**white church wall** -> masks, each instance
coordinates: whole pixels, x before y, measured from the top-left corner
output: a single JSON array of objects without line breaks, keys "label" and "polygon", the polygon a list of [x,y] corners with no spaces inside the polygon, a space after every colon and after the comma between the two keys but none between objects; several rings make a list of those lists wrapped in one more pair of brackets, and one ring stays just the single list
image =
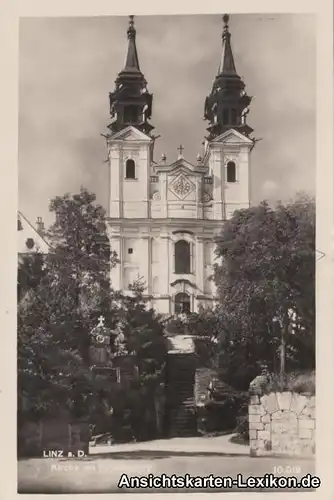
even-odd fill
[{"label": "white church wall", "polygon": [[125,238],[121,241],[123,241],[124,255],[124,263],[138,263],[138,260],[140,256],[139,251],[138,244],[138,240],[134,238]]},{"label": "white church wall", "polygon": [[154,200],[150,201],[150,213],[152,218],[161,218],[161,203],[160,199],[158,200]]},{"label": "white church wall", "polygon": [[124,266],[123,275],[124,275],[123,286],[125,290],[128,290],[130,285],[131,285],[137,280],[140,278],[140,270],[138,267],[134,266]]},{"label": "white church wall", "polygon": [[170,257],[170,240],[168,232],[164,231],[164,233],[160,237],[158,241],[159,247],[159,262],[153,265],[157,268],[157,273],[155,273],[159,276],[160,286],[160,295],[169,295],[170,273],[171,262]]},{"label": "white church wall", "polygon": [[154,276],[152,280],[152,293],[156,295],[159,295],[160,293],[160,282],[158,274],[159,270],[158,271],[157,266],[155,266],[156,268],[155,270],[153,266],[152,273]]},{"label": "white church wall", "polygon": [[212,284],[209,278],[213,274],[212,257],[214,249],[214,244],[215,243],[206,241],[204,244],[204,291],[203,289],[204,294],[209,294],[209,296],[212,292]]},{"label": "white church wall", "polygon": [[202,239],[197,239],[196,244],[195,261],[194,272],[196,279],[197,293],[199,294],[203,294],[204,292],[204,243]]},{"label": "white church wall", "polygon": [[110,174],[110,189],[109,212],[109,216],[114,218],[118,218],[122,217],[121,204],[121,195],[122,183],[120,177],[120,150],[113,145],[109,150]]},{"label": "white church wall", "polygon": [[236,182],[224,182],[224,198],[226,205],[226,216],[228,219],[232,209],[233,210],[243,208],[249,206],[249,154],[248,149],[244,148],[236,153],[226,153],[224,156],[224,178],[227,179],[226,171],[228,162],[233,161],[236,166]]},{"label": "white church wall", "polygon": [[[214,253],[214,236],[220,232],[224,219],[231,217],[235,210],[248,206],[249,164],[249,147],[226,147],[219,143],[210,145],[207,171],[190,173],[180,163],[180,171],[172,175],[165,169],[152,174],[147,155],[148,147],[146,142],[141,146],[136,145],[133,154],[129,143],[124,151],[119,144],[119,151],[110,152],[111,169],[119,169],[119,177],[111,171],[111,182],[116,183],[110,192],[118,195],[119,208],[114,210],[115,218],[119,220],[121,243],[111,244],[120,256],[121,264],[111,271],[112,282],[115,288],[125,289],[135,280],[141,277],[146,287],[146,293],[153,296],[150,304],[163,314],[169,314],[174,312],[176,294],[182,291],[189,295],[192,310],[198,310],[199,305],[212,307],[216,289],[214,282],[210,280],[213,273]],[[175,272],[175,243],[182,239],[190,243],[191,264],[189,273],[181,274]],[[128,157],[134,158],[136,162],[136,180],[125,179],[124,166]],[[236,182],[226,183],[226,163],[231,157],[237,166]],[[203,199],[203,190],[210,191],[213,200]],[[171,184],[183,176],[187,178],[176,186]],[[203,181],[203,176],[212,175],[212,183]],[[155,227],[150,221],[159,218],[159,226]],[[205,220],[211,221],[216,220],[217,225],[206,224]],[[190,180],[191,188],[188,193],[186,182]],[[132,222],[128,219],[137,219],[139,222]],[[117,178],[121,186],[117,186]],[[110,208],[114,206],[110,201]],[[181,230],[186,226],[187,230]]]},{"label": "white church wall", "polygon": [[152,307],[156,310],[161,314],[169,315],[172,313],[171,306],[171,301],[170,297],[158,297],[160,298],[156,298],[151,301],[152,305]]},{"label": "white church wall", "polygon": [[[130,144],[125,141],[123,147],[120,143],[110,144],[109,150],[110,172],[110,217],[139,218],[147,218],[149,214],[148,210],[150,195],[150,189],[149,146],[147,142],[140,144]],[[135,179],[126,179],[126,162],[130,159],[134,160],[135,164]]]},{"label": "white church wall", "polygon": [[140,252],[140,264],[139,262],[140,277],[145,287],[145,293],[152,293],[152,272],[151,260],[152,262],[151,255],[151,238],[146,236],[141,238],[139,242]]},{"label": "white church wall", "polygon": [[193,202],[186,200],[188,201],[183,201],[177,200],[179,201],[169,201],[168,204],[168,217],[173,218],[188,218],[192,219],[196,218],[196,206]]}]

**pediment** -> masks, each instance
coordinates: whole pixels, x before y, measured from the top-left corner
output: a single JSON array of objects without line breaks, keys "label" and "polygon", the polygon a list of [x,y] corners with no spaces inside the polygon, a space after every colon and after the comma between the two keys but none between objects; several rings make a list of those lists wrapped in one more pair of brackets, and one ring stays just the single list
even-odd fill
[{"label": "pediment", "polygon": [[253,145],[253,141],[234,129],[230,129],[219,136],[213,141],[211,142],[216,143],[218,143],[230,145],[249,145],[249,146]]},{"label": "pediment", "polygon": [[177,160],[173,163],[169,165],[162,164],[155,166],[155,172],[168,172],[168,174],[175,176],[182,173],[186,175],[205,175],[207,172],[207,167],[200,165],[194,165],[189,162],[183,158]]},{"label": "pediment", "polygon": [[110,137],[110,140],[115,141],[142,141],[151,142],[152,138],[149,136],[140,131],[136,128],[132,126],[129,126]]}]

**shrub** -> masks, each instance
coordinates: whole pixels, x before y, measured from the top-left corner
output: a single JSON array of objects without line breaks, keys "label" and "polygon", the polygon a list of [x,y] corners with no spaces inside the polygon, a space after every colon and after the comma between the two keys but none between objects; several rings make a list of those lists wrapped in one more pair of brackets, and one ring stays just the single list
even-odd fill
[{"label": "shrub", "polygon": [[283,377],[279,374],[275,374],[270,376],[270,380],[262,390],[266,393],[275,392],[290,391],[296,393],[308,393],[315,396],[315,372],[313,371],[311,372],[294,372],[287,374]]},{"label": "shrub", "polygon": [[241,415],[237,417],[237,424],[235,428],[235,431],[238,436],[239,437],[244,441],[248,443],[249,441],[249,424],[248,415]]},{"label": "shrub", "polygon": [[217,381],[213,386],[211,394],[212,399],[205,405],[205,414],[206,418],[205,427],[207,432],[224,431],[236,429],[237,421],[237,416],[244,412],[244,408],[248,406],[248,393],[237,391],[223,383]]}]

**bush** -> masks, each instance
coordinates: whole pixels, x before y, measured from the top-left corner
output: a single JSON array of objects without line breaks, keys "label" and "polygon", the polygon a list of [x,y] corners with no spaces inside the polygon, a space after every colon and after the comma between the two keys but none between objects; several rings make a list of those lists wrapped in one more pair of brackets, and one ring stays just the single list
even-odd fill
[{"label": "bush", "polygon": [[278,374],[270,375],[270,379],[268,383],[262,388],[263,392],[267,393],[274,392],[279,392],[288,391],[301,394],[306,393],[313,395],[315,395],[315,372],[314,371],[310,372],[294,372],[287,374],[282,378],[282,376]]},{"label": "bush", "polygon": [[235,431],[242,441],[249,443],[249,424],[248,415],[241,415],[237,417],[237,424],[235,430]]},{"label": "bush", "polygon": [[237,416],[244,412],[244,407],[248,408],[248,393],[237,391],[222,383],[216,383],[213,388],[211,395],[212,399],[205,405],[205,422],[203,426],[207,432],[214,432],[234,430],[237,424]]},{"label": "bush", "polygon": [[315,396],[315,373],[313,370],[312,372],[296,373],[292,373],[287,376],[287,390],[297,393],[310,393]]}]

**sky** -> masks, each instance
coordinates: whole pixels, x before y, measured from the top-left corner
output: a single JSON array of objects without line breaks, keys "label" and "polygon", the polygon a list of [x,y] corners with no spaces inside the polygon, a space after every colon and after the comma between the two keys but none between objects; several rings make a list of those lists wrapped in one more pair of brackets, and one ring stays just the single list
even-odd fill
[{"label": "sky", "polygon": [[[96,193],[98,202],[108,208],[108,170],[106,145],[103,136],[109,121],[109,92],[113,91],[115,78],[124,65],[127,42],[126,32],[128,24],[127,17],[59,18],[24,18],[20,19],[19,68],[19,208],[32,223],[41,215],[48,226],[52,219],[48,209],[50,199],[68,192],[75,193],[83,186]],[[244,79],[247,93],[253,97],[247,122],[254,130],[254,136],[261,139],[253,150],[251,166],[252,202],[256,203],[264,199],[285,201],[300,191],[315,193],[316,96],[316,35],[315,20],[312,15],[231,14],[230,21],[231,40],[237,72]],[[205,97],[209,94],[220,61],[222,24],[221,15],[189,15],[185,16],[136,16],[138,60],[153,95],[153,111],[151,121],[160,137],[156,142],[154,159],[158,161],[163,151],[170,163],[177,158],[179,144],[184,145],[184,159],[194,162],[206,134],[206,123],[203,119]]]}]

